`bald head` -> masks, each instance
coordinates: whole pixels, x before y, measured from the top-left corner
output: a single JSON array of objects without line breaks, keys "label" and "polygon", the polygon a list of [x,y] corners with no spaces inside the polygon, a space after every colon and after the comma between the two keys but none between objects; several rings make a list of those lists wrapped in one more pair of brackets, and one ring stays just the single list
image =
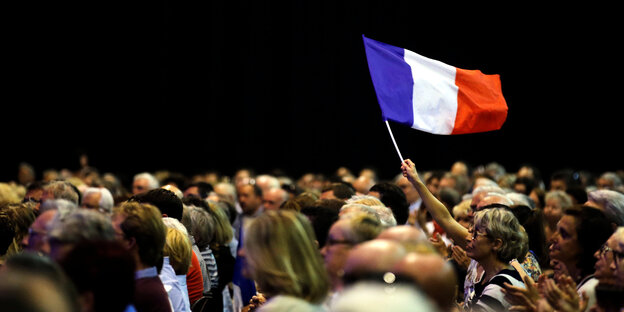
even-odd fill
[{"label": "bald head", "polygon": [[509,207],[513,206],[513,201],[510,200],[507,196],[503,194],[489,193],[478,202],[476,210],[478,211],[492,206],[500,206],[501,205]]},{"label": "bald head", "polygon": [[345,264],[345,276],[349,276],[356,279],[360,276],[363,276],[380,273],[390,272],[395,265],[406,255],[406,250],[399,242],[385,239],[374,239],[369,241],[364,242],[357,245],[350,251]]},{"label": "bald head", "polygon": [[418,251],[423,252],[427,250],[433,250],[429,241],[427,236],[422,229],[413,226],[407,225],[398,225],[386,229],[381,232],[377,238],[380,239],[392,240],[401,243],[405,249],[406,248],[408,252],[414,251]]},{"label": "bald head", "polygon": [[457,277],[453,267],[438,254],[432,253],[425,254],[417,253],[410,253],[393,267],[393,272],[399,275],[410,278],[440,307],[442,311],[447,311],[455,301],[455,297],[457,284]]}]

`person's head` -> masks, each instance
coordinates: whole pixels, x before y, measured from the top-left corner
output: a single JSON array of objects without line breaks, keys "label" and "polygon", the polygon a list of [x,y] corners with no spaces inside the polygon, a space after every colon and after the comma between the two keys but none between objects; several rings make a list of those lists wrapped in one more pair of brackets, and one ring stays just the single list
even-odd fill
[{"label": "person's head", "polygon": [[537,183],[533,178],[525,176],[523,177],[517,177],[514,182],[512,187],[514,191],[522,194],[529,195],[532,190],[539,185]]},{"label": "person's head", "polygon": [[577,184],[579,184],[580,180],[577,173],[567,169],[562,169],[564,170],[559,170],[553,173],[550,178],[550,186],[549,191],[557,190],[566,191],[567,187]]},{"label": "person's head", "polygon": [[417,253],[413,252],[408,254],[399,262],[394,267],[392,271],[398,275],[411,278],[417,287],[423,290],[437,305],[441,311],[451,311],[454,303],[457,283],[457,275],[452,265],[437,253]]},{"label": "person's head", "polygon": [[114,199],[110,191],[103,187],[89,187],[83,192],[81,208],[92,209],[108,215],[108,214],[112,213],[112,209],[114,205]]},{"label": "person's head", "polygon": [[208,207],[208,211],[214,221],[214,237],[211,243],[212,247],[229,245],[234,236],[233,229],[229,220],[226,212],[227,208],[224,203],[214,202],[209,200],[207,201]]},{"label": "person's head", "polygon": [[69,182],[60,180],[50,182],[44,186],[44,189],[41,200],[44,202],[51,199],[65,199],[77,205],[80,205],[81,194],[77,188]]},{"label": "person's head", "polygon": [[334,182],[324,187],[321,191],[320,199],[337,199],[346,200],[350,198],[356,194],[355,190],[351,184],[344,182]]},{"label": "person's head", "polygon": [[[190,267],[192,255],[192,248],[187,234],[178,228],[167,226],[166,242],[163,251],[163,256],[169,257],[169,262],[174,270],[176,275],[186,275],[188,272]],[[174,220],[179,223],[180,222],[172,218],[167,218]]]},{"label": "person's head", "polygon": [[79,243],[61,259],[59,259],[59,263],[63,270],[75,286],[79,296],[83,311],[124,311],[133,300],[135,263],[132,257],[119,241],[94,241]]},{"label": "person's head", "polygon": [[51,312],[60,311],[77,312],[81,310],[75,287],[57,263],[48,257],[26,252],[8,257],[0,273],[0,305],[3,311],[18,311]]},{"label": "person's head", "polygon": [[454,207],[453,206],[452,212],[453,218],[464,227],[467,229],[470,229],[472,222],[473,214],[472,216],[470,204],[472,200],[468,199],[461,202]]},{"label": "person's head", "polygon": [[474,223],[471,231],[471,239],[468,244],[466,250],[466,254],[478,262],[493,259],[503,263],[507,263],[514,259],[522,259],[528,251],[528,238],[526,233],[512,212],[504,208],[490,208],[476,212],[474,216]]},{"label": "person's head", "polygon": [[48,239],[48,235],[49,231],[57,213],[57,210],[47,210],[39,215],[35,220],[29,229],[28,241],[24,244],[27,250],[41,253],[47,255],[50,253],[50,247]]},{"label": "person's head", "polygon": [[493,185],[486,184],[486,185],[477,186],[473,190],[471,194],[471,201],[470,206],[473,211],[476,211],[479,204],[482,199],[488,195],[495,193],[500,194],[504,194],[504,190],[495,184]]},{"label": "person's head", "polygon": [[232,183],[224,182],[219,182],[221,183],[217,183],[214,187],[214,192],[218,197],[220,202],[221,201],[226,201],[233,204],[236,202],[237,198],[236,188]]},{"label": "person's head", "polygon": [[288,200],[289,196],[288,192],[280,187],[275,188],[271,188],[264,192],[263,193],[263,205],[266,210],[278,210],[282,204]]},{"label": "person's head", "polygon": [[189,208],[189,214],[191,221],[192,225],[192,229],[190,233],[194,238],[196,244],[200,250],[205,249],[213,240],[215,232],[215,224],[214,220],[208,211],[201,208],[193,206]]},{"label": "person's head", "polygon": [[399,186],[405,195],[408,204],[412,204],[416,202],[420,199],[420,195],[419,194],[411,182],[406,178],[401,175],[396,181],[397,186]]},{"label": "person's head", "polygon": [[6,233],[4,236],[4,240],[8,241],[12,236],[6,250],[1,255],[5,254],[9,255],[21,252],[23,248],[22,242],[28,235],[29,229],[31,225],[35,220],[35,214],[31,204],[21,203],[0,203],[0,212],[3,216],[3,219],[6,218],[3,222],[12,233]]},{"label": "person's head", "polygon": [[[598,279],[600,284],[613,286],[618,285],[617,275],[618,271],[624,270],[620,265],[624,264],[624,227],[620,226],[616,230],[594,255],[596,259],[594,276]],[[624,283],[620,283],[621,286],[624,286]]]},{"label": "person's head", "polygon": [[545,205],[543,209],[545,221],[552,225],[557,223],[562,216],[564,211],[569,208],[573,205],[571,197],[564,191],[558,190],[547,192],[544,198],[545,202]]},{"label": "person's head", "polygon": [[144,172],[137,174],[133,177],[132,190],[132,194],[134,195],[154,189],[159,188],[160,184],[157,178],[152,174],[148,172]]},{"label": "person's head", "polygon": [[387,273],[392,271],[393,267],[403,259],[407,253],[403,245],[397,241],[393,240],[383,239],[376,238],[356,245],[350,250],[344,265],[344,275],[343,279],[346,287],[357,282],[371,279],[375,280]]},{"label": "person's head", "polygon": [[359,195],[367,194],[372,186],[373,186],[375,181],[371,176],[367,175],[361,175],[355,179],[352,183],[352,185],[355,190],[356,194],[361,194]]},{"label": "person's head", "polygon": [[589,200],[584,204],[602,210],[605,214],[615,226],[624,226],[624,194],[612,190],[604,189],[589,192],[587,195]]},{"label": "person's head", "polygon": [[592,207],[584,206],[575,206],[564,211],[564,214],[557,224],[557,230],[552,237],[549,249],[550,258],[561,262],[566,265],[568,270],[575,270],[583,277],[593,273],[595,261],[594,254],[605,242],[610,237],[614,231],[609,221],[602,211]]},{"label": "person's head", "polygon": [[341,278],[344,273],[343,269],[349,250],[354,246],[362,242],[376,238],[383,229],[382,225],[379,219],[366,213],[356,213],[347,218],[342,218],[338,220],[330,227],[325,244],[321,250],[321,254],[323,255],[326,269],[329,274],[334,289],[341,287]]},{"label": "person's head", "polygon": [[254,280],[258,283],[260,289],[270,296],[277,295],[290,295],[314,303],[319,303],[325,299],[329,290],[329,281],[319,252],[314,242],[315,238],[313,230],[308,220],[304,215],[292,211],[278,210],[265,212],[250,223],[244,243],[244,250],[249,272]]},{"label": "person's head", "polygon": [[253,215],[260,208],[262,204],[263,192],[259,186],[255,184],[245,184],[238,187],[238,200],[240,204],[242,210],[244,214],[249,215]]},{"label": "person's head", "polygon": [[316,205],[302,208],[300,212],[308,217],[312,225],[318,242],[319,248],[323,248],[326,242],[329,230],[332,225],[338,218],[338,210],[330,205],[335,202],[342,204],[343,202],[339,200],[324,199],[326,200],[319,200]]},{"label": "person's head", "polygon": [[409,205],[403,192],[397,185],[389,182],[381,182],[376,184],[370,189],[369,194],[380,199],[385,206],[391,209],[396,220],[396,224],[405,224],[407,221],[409,213]]},{"label": "person's head", "polygon": [[61,258],[77,244],[81,242],[104,241],[110,241],[115,240],[115,232],[109,217],[92,210],[79,209],[66,216],[64,219],[57,219],[53,221],[48,235],[48,239],[50,246],[50,257],[56,260]]},{"label": "person's head", "polygon": [[622,186],[622,181],[618,175],[614,172],[603,172],[597,180],[596,183],[597,188],[600,190],[604,189],[609,190],[615,190]]},{"label": "person's head", "polygon": [[31,202],[36,205],[32,208],[38,213],[42,200],[44,189],[44,184],[38,181],[34,181],[26,186],[26,192],[23,198],[22,202]]},{"label": "person's head", "polygon": [[163,188],[158,188],[143,192],[131,197],[128,201],[133,201],[141,203],[148,203],[158,208],[163,216],[170,217],[181,220],[183,212],[183,205],[182,200],[171,191]]},{"label": "person's head", "polygon": [[198,181],[187,186],[183,193],[184,197],[192,196],[196,196],[203,199],[206,199],[214,189],[214,188],[210,183]]},{"label": "person's head", "polygon": [[154,206],[150,204],[135,202],[126,202],[113,209],[112,221],[118,240],[133,254],[136,263],[146,267],[159,266],[162,261],[163,248],[166,240],[166,229],[162,219],[162,213]]},{"label": "person's head", "polygon": [[402,244],[406,251],[411,252],[417,252],[426,253],[434,251],[433,247],[429,241],[426,233],[420,228],[408,225],[398,225],[396,226],[384,229],[376,238],[379,239],[384,239],[396,241]]}]

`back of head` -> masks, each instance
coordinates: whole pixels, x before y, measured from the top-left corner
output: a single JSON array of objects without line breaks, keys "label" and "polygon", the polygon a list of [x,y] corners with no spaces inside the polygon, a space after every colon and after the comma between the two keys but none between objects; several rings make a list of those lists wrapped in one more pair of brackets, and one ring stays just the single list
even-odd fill
[{"label": "back of head", "polygon": [[78,189],[70,183],[66,181],[58,180],[60,181],[53,181],[49,183],[44,186],[44,192],[48,193],[48,198],[61,199],[65,199],[79,206],[80,202],[81,195]]},{"label": "back of head", "polygon": [[202,250],[209,246],[212,241],[214,237],[215,229],[215,223],[212,217],[209,212],[203,209],[196,207],[189,207],[189,213],[192,225],[191,235],[194,237],[196,244],[200,250]]},{"label": "back of head", "polygon": [[328,232],[331,226],[338,218],[338,210],[329,202],[334,201],[341,205],[344,201],[336,200],[326,199],[317,201],[317,206],[304,207],[300,212],[308,217],[312,225],[320,248],[324,247],[328,234]]},{"label": "back of head", "polygon": [[138,254],[141,262],[148,266],[158,266],[162,260],[162,253],[166,238],[166,229],[160,211],[153,205],[134,202],[125,202],[114,209],[113,216],[114,220],[118,218],[124,219],[119,226],[123,232],[124,236],[130,239],[134,239],[138,249]]},{"label": "back of head", "polygon": [[56,219],[52,222],[50,231],[48,237],[51,249],[51,256],[56,259],[63,255],[58,252],[62,252],[63,246],[70,246],[81,242],[108,241],[115,240],[115,232],[110,218],[98,212],[84,209],[78,209],[62,219]]},{"label": "back of head", "polygon": [[152,205],[158,208],[161,212],[161,214],[180,220],[182,219],[183,209],[183,204],[181,199],[173,192],[166,189],[160,188],[155,189],[132,196],[129,201],[135,201],[141,203],[147,203]]},{"label": "back of head", "polygon": [[345,285],[349,285],[359,281],[370,279],[373,281],[381,281],[382,276],[387,272],[391,272],[393,267],[406,255],[406,249],[398,242],[393,240],[379,239],[373,239],[356,245],[350,251],[344,266],[344,279]]},{"label": "back of head", "polygon": [[99,207],[99,211],[104,212],[102,213],[110,214],[114,205],[114,199],[112,194],[107,188],[101,187],[90,187],[85,189],[83,193],[83,199],[87,197],[89,194],[93,193],[100,194]]},{"label": "back of head", "polygon": [[65,311],[76,312],[80,310],[75,287],[56,263],[47,257],[32,253],[22,253],[8,258],[4,267],[0,272],[0,305],[3,311],[23,311],[44,312]]},{"label": "back of head", "polygon": [[348,241],[355,244],[374,239],[381,233],[384,228],[379,218],[363,212],[350,213],[348,217],[340,219],[348,224],[349,230],[347,234]]},{"label": "back of head", "polygon": [[190,267],[192,255],[192,248],[190,242],[186,233],[175,227],[167,227],[166,242],[163,251],[163,255],[169,258],[170,264],[174,270],[176,275],[186,275],[188,272]]},{"label": "back of head", "polygon": [[92,294],[92,311],[123,311],[133,301],[135,264],[132,257],[118,241],[98,241],[94,242],[83,242],[78,244],[58,262],[76,287],[79,294],[84,295]]},{"label": "back of head", "polygon": [[384,205],[392,210],[397,224],[406,224],[409,214],[409,205],[405,196],[405,193],[396,184],[388,182],[381,182],[374,185],[370,190],[370,192],[375,192],[379,193],[379,198]]},{"label": "back of head", "polygon": [[325,299],[329,288],[329,280],[319,251],[314,242],[315,238],[313,230],[308,220],[304,215],[292,211],[278,210],[265,212],[250,223],[245,238],[246,260],[252,276],[262,290],[270,296],[281,294],[293,296],[311,302],[318,303]]},{"label": "back of head", "polygon": [[452,265],[437,253],[419,254],[421,253],[410,253],[393,267],[393,272],[398,275],[413,280],[417,287],[421,289],[437,304],[441,311],[451,311],[454,303],[457,283],[457,275]]},{"label": "back of head", "polygon": [[333,191],[335,197],[339,199],[346,200],[350,198],[354,195],[356,194],[354,189],[350,184],[343,182],[335,182],[331,184],[323,189],[322,192],[331,191],[329,190]]}]

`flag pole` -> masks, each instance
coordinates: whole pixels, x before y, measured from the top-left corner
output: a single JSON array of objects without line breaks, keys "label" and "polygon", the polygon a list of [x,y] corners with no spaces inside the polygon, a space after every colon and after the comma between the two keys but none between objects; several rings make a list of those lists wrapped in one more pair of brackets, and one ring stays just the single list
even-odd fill
[{"label": "flag pole", "polygon": [[396,150],[400,158],[402,164],[404,161],[404,160],[399,149],[395,140],[389,124],[388,121],[389,120],[385,120],[386,125],[393,143]]}]

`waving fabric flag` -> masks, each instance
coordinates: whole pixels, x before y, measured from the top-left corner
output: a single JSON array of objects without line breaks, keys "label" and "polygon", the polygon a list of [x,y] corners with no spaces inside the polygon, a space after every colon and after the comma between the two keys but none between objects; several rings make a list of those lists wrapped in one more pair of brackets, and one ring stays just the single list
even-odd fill
[{"label": "waving fabric flag", "polygon": [[507,105],[502,93],[499,75],[485,75],[481,71],[460,69],[417,54],[411,51],[370,39],[363,36],[364,44],[370,73],[384,120],[391,120],[425,132],[444,135],[473,133],[497,130],[501,128],[507,117]]}]

